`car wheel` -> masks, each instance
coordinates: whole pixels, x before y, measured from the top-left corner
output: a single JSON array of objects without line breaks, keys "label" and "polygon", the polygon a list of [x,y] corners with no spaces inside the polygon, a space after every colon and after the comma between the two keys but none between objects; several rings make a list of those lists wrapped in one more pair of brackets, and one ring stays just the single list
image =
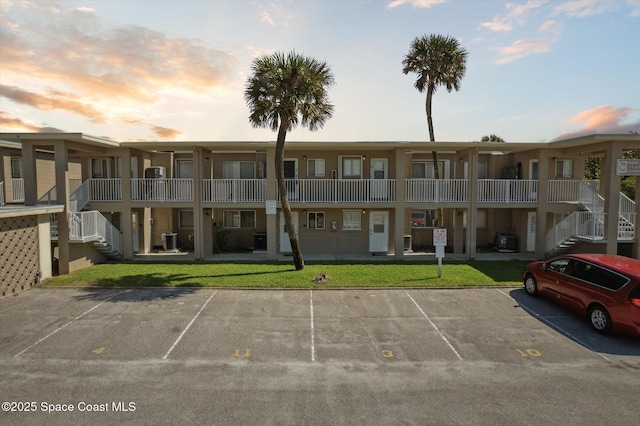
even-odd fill
[{"label": "car wheel", "polygon": [[524,286],[525,290],[528,294],[532,296],[536,296],[538,293],[537,283],[534,276],[530,274],[527,274],[524,281]]},{"label": "car wheel", "polygon": [[610,316],[606,309],[600,305],[594,305],[590,307],[588,312],[588,316],[591,327],[597,332],[602,334],[606,334],[610,333],[611,329],[611,321]]}]

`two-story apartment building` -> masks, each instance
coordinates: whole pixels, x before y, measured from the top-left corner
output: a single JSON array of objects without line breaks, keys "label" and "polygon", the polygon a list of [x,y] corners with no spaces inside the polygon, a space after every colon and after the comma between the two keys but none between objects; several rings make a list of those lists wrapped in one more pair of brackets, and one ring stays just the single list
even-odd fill
[{"label": "two-story apartment building", "polygon": [[[530,252],[540,259],[562,250],[617,253],[638,257],[636,225],[638,205],[619,192],[621,177],[615,168],[624,150],[640,149],[640,135],[595,135],[549,143],[413,142],[287,142],[285,156],[285,177],[296,229],[304,253],[363,254],[389,254],[400,260],[410,251],[432,250],[433,228],[447,228],[447,250],[472,260],[480,250]],[[192,251],[197,259],[210,258],[220,251],[260,251],[273,259],[291,250],[284,227],[275,177],[275,142],[227,141],[119,142],[78,133],[0,133],[0,202],[6,205],[60,205],[65,209],[51,221],[53,252],[61,274],[113,257],[132,259],[136,253],[178,249]],[[600,157],[602,168],[600,181],[584,181],[585,158]],[[433,165],[431,150],[438,151],[438,165]],[[440,180],[434,180],[434,167],[439,167]]]}]

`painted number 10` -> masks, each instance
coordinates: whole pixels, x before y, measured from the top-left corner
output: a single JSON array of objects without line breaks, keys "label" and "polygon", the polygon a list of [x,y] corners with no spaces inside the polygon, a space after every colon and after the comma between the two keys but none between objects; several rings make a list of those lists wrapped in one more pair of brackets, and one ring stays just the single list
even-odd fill
[{"label": "painted number 10", "polygon": [[234,357],[249,357],[250,355],[250,351],[249,349],[245,349],[243,353],[240,349],[236,349],[234,353]]},{"label": "painted number 10", "polygon": [[516,349],[519,354],[524,357],[529,357],[529,356],[533,357],[537,357],[541,356],[541,354],[538,350],[532,349],[520,350],[522,349]]}]

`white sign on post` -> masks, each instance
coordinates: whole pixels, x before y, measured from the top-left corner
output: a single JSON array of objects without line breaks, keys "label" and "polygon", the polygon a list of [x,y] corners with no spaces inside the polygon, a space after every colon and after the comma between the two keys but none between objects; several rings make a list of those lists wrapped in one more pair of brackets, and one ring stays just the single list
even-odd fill
[{"label": "white sign on post", "polygon": [[442,275],[442,259],[444,258],[445,248],[447,241],[447,230],[444,228],[437,228],[433,230],[433,243],[436,249],[436,256],[438,260],[438,277],[440,278]]}]

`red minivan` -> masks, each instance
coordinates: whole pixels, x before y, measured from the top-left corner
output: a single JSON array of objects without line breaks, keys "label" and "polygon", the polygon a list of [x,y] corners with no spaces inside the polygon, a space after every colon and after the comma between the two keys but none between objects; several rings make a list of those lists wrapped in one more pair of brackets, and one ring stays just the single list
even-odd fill
[{"label": "red minivan", "polygon": [[596,331],[604,334],[614,331],[640,336],[640,261],[619,255],[589,254],[570,254],[556,257],[549,260],[530,263],[523,272],[523,280],[525,291],[532,296],[541,294],[570,308],[587,317],[592,328]]}]

